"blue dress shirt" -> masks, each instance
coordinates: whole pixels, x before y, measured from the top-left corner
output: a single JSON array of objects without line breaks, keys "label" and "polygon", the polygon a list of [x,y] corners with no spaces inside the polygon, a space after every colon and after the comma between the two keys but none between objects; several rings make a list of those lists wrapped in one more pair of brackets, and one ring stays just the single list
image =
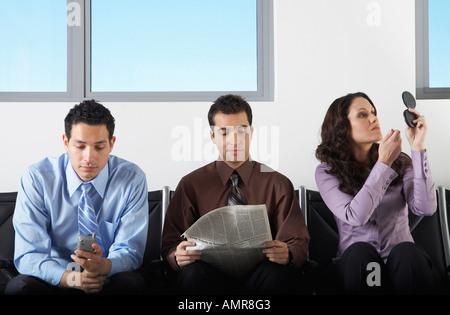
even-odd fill
[{"label": "blue dress shirt", "polygon": [[[81,194],[81,181],[70,164],[68,154],[66,153],[57,158],[50,157],[30,166],[23,174],[17,198],[13,221],[15,232],[15,244],[14,263],[20,273],[38,277],[54,285],[58,285],[64,272],[72,266],[74,262],[69,256],[76,250],[78,234],[78,204]],[[148,194],[146,176],[137,165],[110,154],[106,167],[91,181],[95,189],[91,194],[99,225],[99,230],[106,252],[102,254],[111,261],[111,271],[109,276],[119,272],[137,269],[142,263],[147,238],[148,222]]]}]

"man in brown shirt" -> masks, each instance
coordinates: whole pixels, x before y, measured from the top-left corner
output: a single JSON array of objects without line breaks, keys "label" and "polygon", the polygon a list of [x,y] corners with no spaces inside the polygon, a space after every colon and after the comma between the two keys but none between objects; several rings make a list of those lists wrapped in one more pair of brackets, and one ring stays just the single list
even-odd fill
[{"label": "man in brown shirt", "polygon": [[[199,293],[216,293],[225,287],[224,293],[243,292],[234,290],[243,288],[245,293],[275,293],[290,292],[294,285],[295,276],[294,267],[301,267],[306,260],[309,236],[293,186],[288,178],[264,165],[250,159],[249,148],[253,131],[251,107],[242,97],[235,95],[225,95],[217,99],[210,108],[208,118],[211,128],[211,138],[219,150],[219,159],[184,176],[180,181],[168,208],[163,234],[162,256],[174,270],[179,270],[178,283],[182,292]],[[220,207],[227,206],[232,187],[230,178],[234,171],[239,175],[239,186],[247,204],[266,204],[272,235],[274,241],[265,242],[263,252],[268,258],[247,275],[239,279],[224,275],[213,267],[201,261],[201,251],[191,250],[185,248],[196,244],[184,240],[180,235],[205,213]]]}]

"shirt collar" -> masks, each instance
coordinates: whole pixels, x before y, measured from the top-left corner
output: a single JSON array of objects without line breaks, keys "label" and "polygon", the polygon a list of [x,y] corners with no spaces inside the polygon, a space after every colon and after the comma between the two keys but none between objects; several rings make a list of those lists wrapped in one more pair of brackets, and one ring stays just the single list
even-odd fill
[{"label": "shirt collar", "polygon": [[[99,195],[103,198],[107,183],[109,176],[109,162],[106,165],[94,179],[90,181]],[[83,182],[78,176],[74,170],[69,160],[66,167],[66,174],[68,191],[70,198],[80,186]]]},{"label": "shirt collar", "polygon": [[251,160],[251,158],[248,159],[250,160],[248,160],[242,164],[239,168],[235,169],[234,169],[227,165],[224,161],[220,159],[216,161],[216,167],[219,175],[223,184],[224,185],[228,184],[227,183],[230,179],[231,174],[235,171],[238,173],[241,179],[245,186],[249,186],[248,185],[254,165],[255,162]]}]

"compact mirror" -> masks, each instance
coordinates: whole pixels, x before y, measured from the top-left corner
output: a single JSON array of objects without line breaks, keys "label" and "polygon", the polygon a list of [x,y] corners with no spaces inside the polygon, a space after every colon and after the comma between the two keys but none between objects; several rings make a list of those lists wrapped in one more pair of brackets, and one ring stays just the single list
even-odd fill
[{"label": "compact mirror", "polygon": [[[405,90],[402,94],[402,98],[404,103],[407,108],[413,108],[413,110],[416,106],[416,101],[414,97],[410,92],[406,91]],[[417,124],[412,122],[417,118],[415,114],[410,112],[406,109],[403,113],[405,121],[408,126],[412,128],[415,128]]]}]

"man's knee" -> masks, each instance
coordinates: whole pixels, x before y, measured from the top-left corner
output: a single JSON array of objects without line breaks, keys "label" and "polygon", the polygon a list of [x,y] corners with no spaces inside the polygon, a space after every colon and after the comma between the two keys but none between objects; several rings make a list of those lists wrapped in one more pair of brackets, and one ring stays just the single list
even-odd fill
[{"label": "man's knee", "polygon": [[197,261],[182,267],[178,275],[178,286],[182,293],[209,293],[226,291],[230,288],[228,287],[229,279],[225,274],[209,264],[202,261]]},{"label": "man's knee", "polygon": [[129,271],[117,273],[113,275],[105,280],[105,284],[101,293],[104,294],[145,294],[148,288],[144,276],[138,271]]},{"label": "man's knee", "polygon": [[246,290],[248,293],[269,294],[281,294],[292,293],[293,290],[299,287],[300,278],[290,266],[280,264],[269,261],[264,261],[258,265],[251,273],[246,285]]},{"label": "man's knee", "polygon": [[27,275],[20,274],[10,280],[5,288],[4,295],[16,295],[37,294],[47,294],[52,293],[55,291],[52,285],[36,277]]}]

